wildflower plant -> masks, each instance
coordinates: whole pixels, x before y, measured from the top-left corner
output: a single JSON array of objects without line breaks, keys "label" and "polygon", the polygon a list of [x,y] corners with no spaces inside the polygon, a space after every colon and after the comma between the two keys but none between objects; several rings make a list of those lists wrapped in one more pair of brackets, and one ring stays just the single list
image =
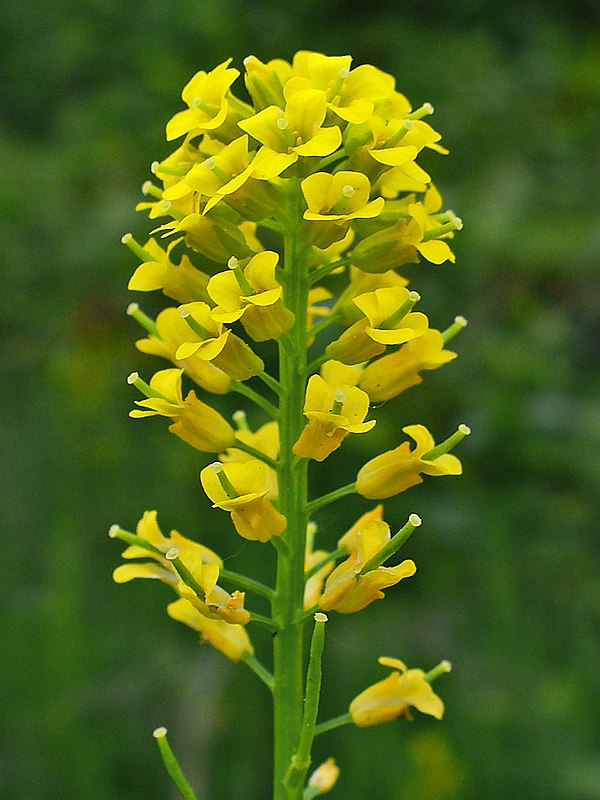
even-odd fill
[{"label": "wildflower plant", "polygon": [[[170,431],[194,449],[217,456],[199,475],[208,504],[230,515],[235,534],[254,543],[276,564],[274,586],[228,570],[215,552],[177,532],[162,533],[154,510],[145,510],[134,533],[113,525],[109,534],[128,544],[113,578],[121,584],[136,578],[157,578],[175,592],[167,614],[192,629],[226,657],[251,668],[272,693],[274,713],[274,800],[312,798],[331,790],[340,772],[332,757],[309,775],[313,738],[341,725],[368,726],[410,716],[410,708],[441,719],[444,706],[430,684],[450,666],[445,660],[427,673],[386,655],[378,660],[393,672],[358,694],[339,717],[317,723],[326,613],[356,614],[416,572],[415,562],[396,555],[422,520],[413,512],[403,521],[383,519],[383,506],[367,507],[349,531],[338,531],[338,542],[316,541],[318,510],[348,495],[375,501],[398,495],[430,476],[461,475],[461,462],[450,452],[470,430],[464,425],[438,445],[425,425],[407,420],[392,447],[358,466],[353,482],[312,498],[307,477],[327,458],[337,458],[348,436],[367,436],[377,422],[371,410],[423,381],[422,372],[439,368],[457,356],[446,345],[467,324],[461,316],[439,331],[421,309],[421,298],[399,271],[407,264],[437,265],[454,262],[452,239],[463,223],[451,210],[443,210],[442,199],[429,174],[416,162],[424,149],[447,153],[427,119],[434,111],[428,102],[414,110],[391,76],[368,64],[352,68],[351,58],[301,51],[289,62],[277,59],[265,64],[252,55],[245,60],[246,101],[232,92],[240,72],[225,61],[210,72],[199,71],[182,90],[184,106],[166,125],[167,140],[177,143],[173,153],[152,165],[153,179],[142,186],[147,199],[138,205],[156,224],[149,240],[141,245],[128,233],[122,239],[139,260],[128,287],[137,293],[161,291],[169,302],[154,320],[133,302],[127,312],[145,330],[137,349],[167,361],[147,381],[134,372],[127,380],[139,392],[131,417],[166,416]],[[195,798],[168,743],[164,727],[154,732],[168,770],[185,798]],[[252,431],[242,409],[229,420],[219,407],[223,394],[238,393],[264,420]],[[265,626],[273,635],[272,659],[265,664],[256,657],[251,637],[255,626]],[[267,369],[269,344],[277,343],[278,368]],[[255,612],[256,597],[271,609],[269,615]]]}]

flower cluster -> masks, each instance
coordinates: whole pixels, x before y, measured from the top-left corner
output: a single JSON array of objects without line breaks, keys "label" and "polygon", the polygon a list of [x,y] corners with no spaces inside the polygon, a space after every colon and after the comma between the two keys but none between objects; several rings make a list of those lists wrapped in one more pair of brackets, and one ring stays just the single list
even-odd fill
[{"label": "flower cluster", "polygon": [[[462,463],[449,451],[470,431],[464,424],[438,446],[424,424],[405,424],[401,431],[413,440],[373,457],[358,470],[354,482],[319,498],[308,500],[308,463],[325,461],[354,434],[367,434],[375,425],[369,410],[422,382],[421,372],[438,368],[457,357],[446,345],[467,324],[461,316],[439,331],[416,305],[422,300],[399,270],[408,265],[454,263],[453,238],[462,225],[417,160],[425,148],[445,155],[440,135],[426,120],[434,111],[428,102],[414,109],[389,75],[370,65],[352,66],[351,58],[301,51],[291,61],[244,59],[247,102],[231,90],[240,73],[228,60],[209,72],[199,71],[182,90],[183,107],[166,125],[167,140],[177,143],[169,156],[152,165],[153,180],[143,184],[146,200],[138,205],[156,225],[143,246],[127,233],[122,240],[140,261],[128,286],[135,292],[161,291],[171,301],[153,320],[134,302],[127,313],[146,330],[137,349],[171,363],[145,381],[135,372],[128,380],[142,394],[131,417],[164,416],[170,420],[169,431],[196,449],[219,457],[200,472],[201,486],[214,509],[228,512],[237,533],[245,539],[275,546],[278,576],[274,590],[246,577],[244,585],[272,603],[269,619],[245,610],[243,593],[228,594],[216,584],[224,567],[216,554],[174,532],[165,538],[158,529],[155,512],[145,512],[135,535],[116,527],[112,533],[130,544],[123,557],[151,559],[117,568],[115,581],[152,576],[172,586],[179,596],[167,610],[234,661],[244,659],[275,692],[275,736],[285,741],[276,752],[276,787],[285,784],[290,798],[309,765],[300,758],[307,745],[297,731],[302,713],[302,685],[280,677],[284,662],[279,646],[301,658],[302,627],[316,608],[319,628],[325,611],[359,612],[417,569],[412,559],[385,566],[421,522],[415,513],[394,536],[380,506],[363,514],[332,550],[312,547],[317,528],[311,517],[324,505],[351,493],[370,499],[387,499],[421,482],[424,476],[460,475]],[[353,722],[362,726],[406,715],[408,704],[441,718],[443,707],[420,670],[407,670],[400,661],[382,660],[395,669],[389,679],[360,694],[349,707]],[[276,630],[274,677],[256,662],[244,625],[255,620]],[[218,410],[218,395],[237,393],[266,417],[261,428],[251,431],[241,410],[231,422]],[[312,776],[305,797],[328,791],[333,782]],[[295,706],[295,716],[285,721],[279,709]],[[278,350],[278,367],[273,367],[273,342]],[[338,776],[331,764],[323,774]]]}]

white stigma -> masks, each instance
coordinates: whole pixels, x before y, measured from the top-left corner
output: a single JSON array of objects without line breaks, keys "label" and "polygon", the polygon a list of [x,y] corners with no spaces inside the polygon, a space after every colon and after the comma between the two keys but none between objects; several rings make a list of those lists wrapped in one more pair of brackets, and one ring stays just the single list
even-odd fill
[{"label": "white stigma", "polygon": [[134,315],[139,309],[139,304],[135,302],[133,302],[128,305],[126,310],[126,314],[130,316]]},{"label": "white stigma", "polygon": [[467,319],[464,317],[459,315],[455,317],[454,322],[464,327],[466,327],[468,323]]},{"label": "white stigma", "polygon": [[356,192],[356,188],[351,185],[347,184],[348,185],[344,185],[342,189],[342,193],[345,197],[349,198],[353,197]]},{"label": "white stigma", "polygon": [[421,299],[421,295],[417,292],[413,290],[414,291],[410,291],[408,297],[411,301],[416,303],[417,302]]},{"label": "white stigma", "polygon": [[334,401],[337,403],[342,404],[346,402],[347,398],[347,394],[343,390],[338,388],[335,392],[334,395]]},{"label": "white stigma", "polygon": [[167,728],[163,726],[162,726],[155,729],[152,734],[155,739],[164,738],[167,734]]},{"label": "white stigma", "polygon": [[180,314],[181,318],[185,319],[191,315],[191,311],[187,308],[183,308],[180,310]]},{"label": "white stigma", "polygon": [[247,416],[245,411],[241,409],[235,410],[232,415],[232,418],[236,425],[245,424]]},{"label": "white stigma", "polygon": [[171,201],[167,200],[163,200],[160,204],[160,211],[164,212],[168,212],[170,210],[171,206]]},{"label": "white stigma", "polygon": [[215,461],[210,465],[211,471],[212,469],[213,474],[217,475],[223,471],[223,464],[219,461]]},{"label": "white stigma", "polygon": [[288,129],[289,125],[289,123],[287,119],[284,116],[280,117],[276,120],[276,125],[278,129],[283,131],[284,130]]},{"label": "white stigma", "polygon": [[191,107],[196,108],[198,108],[202,103],[202,102],[201,98],[197,96],[198,97],[193,98],[191,105]]},{"label": "white stigma", "polygon": [[116,538],[116,537],[121,529],[119,525],[118,524],[114,524],[109,528],[108,535],[111,538]]},{"label": "white stigma", "polygon": [[418,527],[422,524],[422,520],[418,514],[412,513],[409,517],[409,522],[412,526],[417,527]]},{"label": "white stigma", "polygon": [[471,433],[471,428],[468,426],[464,424],[460,424],[458,427],[458,431],[465,435],[470,435]]},{"label": "white stigma", "polygon": [[141,190],[144,195],[146,195],[149,193],[152,186],[152,183],[149,179],[142,184]]},{"label": "white stigma", "polygon": [[314,618],[315,622],[322,623],[324,623],[328,621],[328,619],[327,615],[321,612],[318,612],[314,614]]},{"label": "white stigma", "polygon": [[139,373],[137,372],[132,372],[127,378],[127,382],[129,385],[133,385],[139,378]]},{"label": "white stigma", "polygon": [[252,61],[254,57],[250,55],[243,59],[243,63],[245,67],[248,67],[249,64],[253,62]]},{"label": "white stigma", "polygon": [[216,166],[216,160],[212,157],[210,157],[204,161],[203,164],[204,167],[210,170],[214,170]]},{"label": "white stigma", "polygon": [[235,256],[231,256],[228,261],[227,265],[229,269],[234,270],[239,266],[239,261]]},{"label": "white stigma", "polygon": [[422,107],[424,111],[428,114],[432,114],[434,113],[434,109],[433,105],[429,102],[425,102]]},{"label": "white stigma", "polygon": [[347,68],[341,68],[338,72],[338,76],[343,79],[347,78],[349,74],[349,69]]},{"label": "white stigma", "polygon": [[121,238],[121,243],[126,244],[133,239],[133,237],[131,233],[125,233]]},{"label": "white stigma", "polygon": [[153,161],[150,167],[151,171],[153,174],[157,174],[157,173],[160,168],[160,164],[157,160]]},{"label": "white stigma", "polygon": [[170,561],[173,561],[178,558],[179,554],[179,549],[176,547],[171,547],[165,554],[165,558]]},{"label": "white stigma", "polygon": [[402,127],[407,130],[411,130],[414,126],[414,124],[411,119],[410,121],[409,119],[405,119],[402,124]]},{"label": "white stigma", "polygon": [[452,669],[452,665],[450,661],[446,659],[440,663],[440,665],[444,670],[445,672],[450,673]]}]

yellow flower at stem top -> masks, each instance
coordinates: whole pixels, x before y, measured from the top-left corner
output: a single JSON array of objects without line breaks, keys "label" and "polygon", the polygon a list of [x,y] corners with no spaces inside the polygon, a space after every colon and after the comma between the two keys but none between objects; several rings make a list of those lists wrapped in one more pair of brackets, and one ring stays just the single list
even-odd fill
[{"label": "yellow flower at stem top", "polygon": [[213,275],[208,284],[208,293],[217,306],[211,312],[212,318],[219,323],[230,324],[240,319],[246,331],[256,342],[279,338],[282,333],[290,329],[294,321],[294,314],[285,307],[282,300],[282,287],[274,276],[279,258],[278,254],[272,251],[264,251],[252,257],[243,269],[236,257],[231,257],[228,262],[229,270]]},{"label": "yellow flower at stem top", "polygon": [[462,465],[457,457],[447,452],[456,443],[470,433],[470,429],[465,425],[461,425],[456,433],[443,443],[436,447],[432,436],[425,426],[418,424],[404,427],[403,432],[409,435],[417,444],[412,452],[408,441],[391,450],[383,453],[367,462],[358,472],[355,490],[364,497],[371,499],[382,499],[390,497],[422,482],[421,473],[434,476],[462,474]]},{"label": "yellow flower at stem top", "polygon": [[282,533],[286,526],[286,519],[275,508],[267,498],[268,490],[267,466],[255,458],[242,462],[214,463],[201,470],[200,477],[202,487],[215,506],[231,513],[232,521],[238,533],[244,538],[256,541],[265,542]]},{"label": "yellow flower at stem top", "polygon": [[[424,713],[441,720],[444,710],[444,703],[434,692],[424,672],[419,669],[408,669],[403,662],[396,658],[380,657],[379,663],[394,669],[387,678],[367,688],[350,703],[349,710],[354,724],[360,727],[372,726],[402,718],[412,719],[409,709],[411,705]],[[442,662],[442,671],[449,671],[450,667],[448,662]]]},{"label": "yellow flower at stem top", "polygon": [[240,128],[256,139],[262,146],[255,155],[253,163],[253,176],[259,179],[272,180],[298,161],[299,157],[327,156],[334,152],[341,144],[342,136],[338,126],[322,127],[326,115],[327,101],[325,92],[314,89],[308,89],[290,95],[284,91],[286,102],[285,109],[272,105],[264,109],[253,116],[238,123]]},{"label": "yellow flower at stem top", "polygon": [[302,181],[301,187],[308,207],[303,216],[310,223],[304,227],[304,235],[307,240],[321,248],[326,247],[344,237],[352,220],[359,219],[371,219],[381,214],[385,201],[380,197],[370,201],[371,186],[367,177],[359,172],[341,171],[334,174],[319,172],[313,174]]},{"label": "yellow flower at stem top", "polygon": [[367,422],[363,421],[369,410],[369,398],[367,394],[353,385],[328,383],[320,375],[312,375],[307,384],[304,414],[309,420],[293,448],[293,452],[298,456],[322,461],[338,448],[348,433],[366,433],[376,425],[374,420]]},{"label": "yellow flower at stem top", "polygon": [[215,410],[198,399],[193,389],[183,399],[181,388],[181,377],[184,370],[171,368],[157,372],[152,378],[149,386],[144,385],[136,372],[129,376],[128,381],[149,395],[145,400],[135,402],[142,410],[133,409],[130,413],[131,417],[138,418],[156,415],[166,416],[173,420],[173,424],[169,426],[169,431],[197,449],[205,452],[218,453],[235,443],[235,432],[229,423]]},{"label": "yellow flower at stem top", "polygon": [[334,610],[340,613],[352,613],[363,609],[373,601],[384,597],[383,589],[396,585],[402,579],[413,575],[416,571],[416,566],[412,560],[405,560],[395,567],[379,566],[362,574],[361,571],[375,555],[381,551],[390,538],[390,529],[385,521],[371,518],[365,521],[356,533],[354,546],[348,558],[337,566],[327,578],[323,594],[319,602],[320,608],[325,611]]},{"label": "yellow flower at stem top", "polygon": [[180,598],[167,606],[167,613],[173,619],[187,625],[198,632],[203,640],[208,642],[227,657],[234,662],[238,662],[247,654],[251,656],[255,653],[249,637],[244,627],[238,624],[231,624],[223,620],[211,619],[202,614],[186,599]]},{"label": "yellow flower at stem top", "polygon": [[228,59],[210,72],[200,71],[195,74],[182,90],[182,99],[189,106],[186,110],[176,113],[167,125],[166,131],[167,139],[170,141],[190,132],[212,130],[219,128],[226,120],[229,105],[227,97],[228,91],[240,73],[237,69],[228,69],[232,59]]}]

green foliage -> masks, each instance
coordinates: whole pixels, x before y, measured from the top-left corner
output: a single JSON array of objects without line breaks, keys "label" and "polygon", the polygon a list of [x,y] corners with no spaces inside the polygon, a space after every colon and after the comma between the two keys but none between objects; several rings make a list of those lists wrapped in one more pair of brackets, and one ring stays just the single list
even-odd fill
[{"label": "green foliage", "polygon": [[[300,0],[292,7],[269,0],[252,4],[234,0],[121,3],[24,0],[3,11],[0,145],[5,176],[0,191],[4,335],[0,341],[4,400],[1,430],[4,569],[2,791],[4,798],[118,800],[168,796],[151,731],[164,723],[198,796],[264,798],[271,779],[255,769],[271,748],[268,704],[252,682],[165,618],[156,593],[113,587],[109,574],[117,562],[104,532],[114,520],[131,527],[140,508],[160,507],[162,521],[223,550],[222,519],[206,505],[191,475],[205,465],[179,441],[166,442],[160,425],[137,426],[125,416],[133,399],[124,376],[153,362],[130,346],[134,324],[123,314],[132,256],[118,243],[122,232],[146,230],[131,211],[136,186],[157,154],[158,128],[180,107],[174,94],[196,70],[253,53],[264,60],[305,48],[352,56],[394,74],[414,105],[431,100],[452,159],[432,155],[444,197],[466,223],[456,243],[457,266],[417,265],[410,274],[412,288],[426,292],[432,321],[443,328],[458,308],[470,322],[455,344],[461,359],[387,406],[375,434],[397,442],[400,427],[418,420],[436,430],[438,419],[469,422],[475,432],[461,450],[466,478],[429,489],[426,483],[388,505],[390,520],[429,509],[406,554],[424,565],[412,590],[353,618],[352,635],[343,618],[331,619],[324,675],[324,719],[372,680],[373,652],[405,656],[412,663],[432,663],[442,651],[455,666],[443,689],[447,712],[442,733],[428,719],[366,732],[333,731],[342,769],[337,794],[432,800],[526,797],[530,800],[591,800],[598,795],[598,622],[600,595],[595,536],[600,436],[598,350],[598,111],[600,104],[600,43],[593,31],[592,3],[459,4],[377,4]],[[323,516],[322,535],[330,545],[358,514],[351,500]],[[323,492],[354,477],[328,474],[325,463],[319,473]],[[231,545],[229,568],[243,547],[245,564],[262,554],[245,543]],[[192,742],[182,735],[198,717],[209,721]],[[348,462],[365,453],[361,441],[347,441]],[[436,268],[448,271],[442,282],[431,277]],[[373,651],[356,650],[367,639]]]}]

